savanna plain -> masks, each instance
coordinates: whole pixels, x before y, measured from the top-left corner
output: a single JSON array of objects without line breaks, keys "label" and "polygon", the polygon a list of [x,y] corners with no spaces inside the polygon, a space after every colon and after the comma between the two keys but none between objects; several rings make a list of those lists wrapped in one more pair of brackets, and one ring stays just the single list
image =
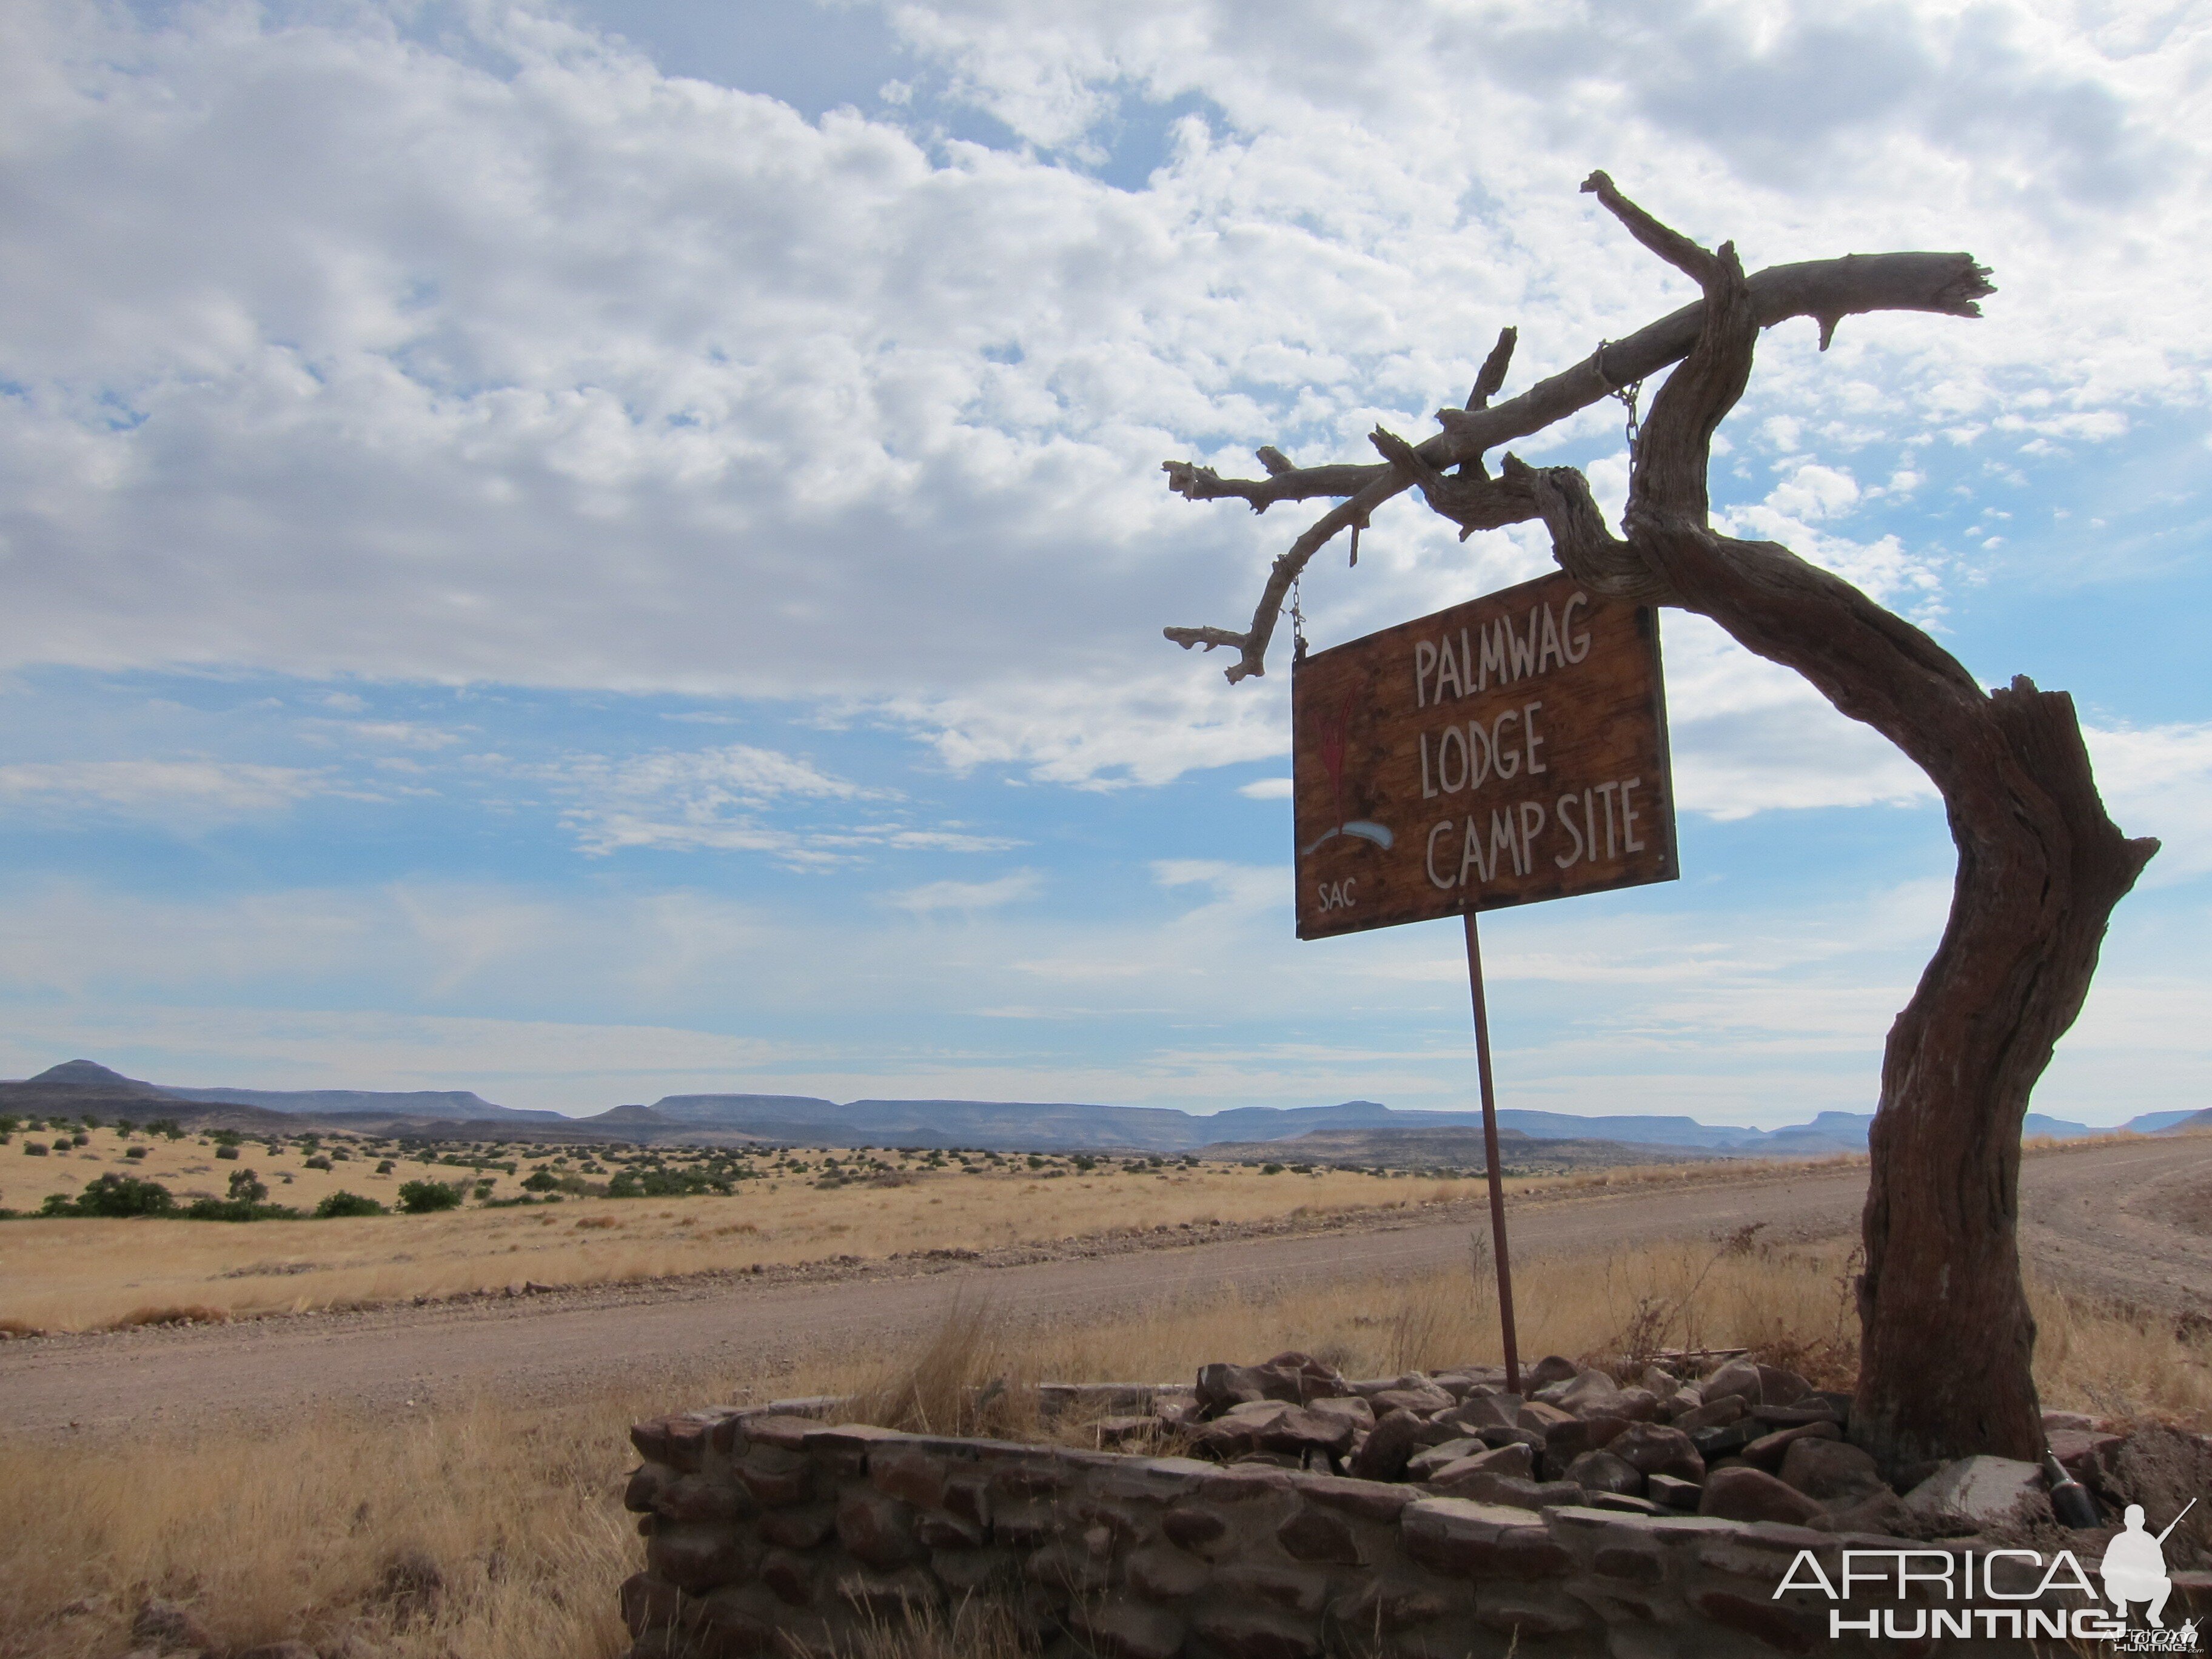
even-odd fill
[{"label": "savanna plain", "polygon": [[[620,1381],[541,1404],[494,1389],[403,1413],[322,1407],[268,1420],[203,1414],[173,1428],[58,1436],[0,1431],[0,1655],[102,1659],[133,1650],[132,1619],[150,1597],[187,1608],[213,1653],[295,1641],[327,1659],[516,1659],[622,1653],[615,1592],[640,1549],[621,1498],[631,1421],[697,1404],[827,1394],[853,1396],[849,1417],[888,1425],[1089,1441],[1079,1414],[1047,1422],[1036,1408],[1039,1382],[1188,1380],[1200,1364],[1303,1349],[1360,1376],[1497,1360],[1496,1305],[1477,1233],[1464,1266],[1259,1292],[1220,1286],[1104,1316],[1042,1324],[1000,1317],[979,1273],[930,1330],[897,1349],[830,1348],[779,1364],[639,1362]],[[174,1319],[228,1321],[554,1285],[723,1273],[940,1251],[1023,1250],[1147,1231],[1178,1242],[1214,1229],[1364,1225],[1388,1209],[1432,1218],[1462,1216],[1475,1183],[1455,1177],[1165,1160],[886,1152],[412,1145],[336,1137],[219,1139],[105,1130],[0,1169],[0,1317],[10,1330],[84,1331]],[[1754,1228],[1526,1266],[1517,1278],[1522,1351],[1615,1364],[1666,1346],[1745,1347],[1828,1384],[1848,1383],[1856,1363],[1849,1238],[1783,1239]],[[2038,1378],[2045,1404],[2130,1422],[2212,1424],[2212,1345],[2201,1324],[2055,1282],[2037,1282]],[[309,1212],[341,1190],[383,1206],[386,1212],[252,1222],[23,1213],[113,1176],[222,1202],[241,1169],[283,1206]],[[1704,1165],[1518,1179],[1519,1202],[1776,1178],[1772,1170]],[[855,1659],[1015,1655],[1012,1633],[975,1607],[946,1627],[880,1632]],[[440,1183],[453,1201],[411,1214],[397,1207],[409,1182]]]}]

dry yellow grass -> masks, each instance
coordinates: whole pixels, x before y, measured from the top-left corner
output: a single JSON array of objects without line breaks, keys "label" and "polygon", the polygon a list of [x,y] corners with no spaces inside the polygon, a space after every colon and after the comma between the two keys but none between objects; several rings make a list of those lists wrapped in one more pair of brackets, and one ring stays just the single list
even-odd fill
[{"label": "dry yellow grass", "polygon": [[[283,1425],[52,1442],[0,1439],[0,1654],[6,1659],[109,1659],[127,1650],[130,1617],[148,1593],[186,1601],[222,1646],[292,1638],[363,1659],[610,1659],[623,1650],[613,1594],[641,1553],[619,1498],[630,1420],[706,1401],[811,1393],[859,1393],[873,1416],[967,1430],[978,1422],[960,1387],[1006,1377],[988,1426],[1023,1426],[1023,1381],[1186,1379],[1202,1361],[1304,1348],[1364,1374],[1497,1358],[1492,1313],[1480,1275],[1452,1273],[1265,1298],[1214,1295],[1089,1326],[1017,1329],[969,1301],[914,1353],[836,1357],[770,1381],[739,1371],[662,1373],[550,1410],[478,1401],[394,1420],[311,1413]],[[1755,1237],[1734,1251],[1674,1246],[1622,1255],[1598,1267],[1536,1265],[1518,1280],[1526,1352],[1608,1357],[1631,1340],[1744,1346],[1847,1365],[1853,1327],[1840,1303],[1849,1262],[1842,1249],[1760,1249]],[[2203,1339],[2039,1290],[2039,1381],[2046,1404],[2201,1426],[2212,1421],[2212,1349]],[[887,1632],[854,1659],[1014,1659],[1006,1632],[969,1625],[954,1632]],[[413,1613],[386,1590],[392,1564],[413,1555],[434,1563],[445,1589]]]},{"label": "dry yellow grass", "polygon": [[[85,1330],[176,1310],[233,1317],[372,1305],[538,1284],[580,1285],[950,1249],[988,1250],[1206,1223],[1231,1224],[1441,1206],[1480,1198],[1480,1178],[1383,1177],[1324,1169],[1305,1175],[1217,1164],[1127,1174],[1109,1162],[1094,1172],[916,1170],[892,1187],[860,1183],[823,1188],[789,1177],[741,1182],[734,1195],[646,1199],[568,1198],[556,1205],[316,1221],[235,1223],[71,1218],[0,1223],[0,1330]],[[402,1159],[390,1176],[376,1176],[374,1157],[356,1156],[327,1171],[305,1169],[306,1152],[289,1146],[280,1159],[250,1142],[240,1161],[216,1161],[207,1144],[153,1140],[149,1158],[127,1161],[112,1131],[101,1130],[87,1149],[35,1160],[0,1146],[0,1202],[30,1210],[50,1191],[77,1192],[102,1173],[121,1172],[161,1182],[180,1197],[222,1194],[230,1170],[257,1170],[276,1201],[306,1208],[341,1188],[391,1203],[404,1180],[462,1178],[468,1171]],[[1516,1201],[1766,1180],[1780,1170],[1810,1176],[1863,1164],[1863,1157],[1778,1164],[1757,1160],[1646,1166],[1509,1179],[1504,1185]],[[2036,1155],[2062,1155],[2093,1143],[2045,1144]],[[516,1177],[500,1177],[500,1192],[519,1191]],[[328,1134],[325,1147],[356,1143]]]}]

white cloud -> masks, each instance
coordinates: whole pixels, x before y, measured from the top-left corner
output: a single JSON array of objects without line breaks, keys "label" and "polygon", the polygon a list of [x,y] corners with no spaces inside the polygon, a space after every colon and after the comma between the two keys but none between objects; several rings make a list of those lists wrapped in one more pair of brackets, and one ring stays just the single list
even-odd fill
[{"label": "white cloud", "polygon": [[0,764],[0,799],[23,807],[74,811],[89,809],[143,817],[180,817],[191,823],[264,816],[330,788],[327,774],[313,769],[215,761],[88,760]]},{"label": "white cloud", "polygon": [[1240,787],[1238,793],[1247,798],[1260,800],[1290,799],[1293,793],[1292,780],[1288,777],[1270,777],[1253,781]]},{"label": "white cloud", "polygon": [[992,880],[972,882],[944,880],[926,884],[890,896],[889,903],[921,915],[944,911],[969,912],[1002,907],[1036,896],[1043,890],[1043,879],[1036,871],[1024,869]]},{"label": "white cloud", "polygon": [[2212,724],[2179,724],[2137,729],[2084,726],[2094,769],[2109,815],[2130,836],[2157,836],[2163,844],[2142,878],[2144,885],[2161,886],[2212,872]]},{"label": "white cloud", "polygon": [[[1192,767],[1280,752],[1263,687],[1224,693],[1210,660],[1169,653],[1164,621],[1239,621],[1295,519],[1171,501],[1156,468],[1170,454],[1246,465],[1255,443],[1358,458],[1377,419],[1418,435],[1505,321],[1522,325],[1521,384],[1672,304],[1685,291],[1574,190],[1595,161],[1699,235],[1734,234],[1754,264],[1859,247],[1964,241],[2000,266],[1990,320],[1854,319],[1825,358],[1797,331],[1771,338],[1743,415],[1811,451],[1759,509],[1865,584],[1925,610],[1939,575],[1905,545],[1810,532],[1849,518],[1851,447],[1968,426],[2054,441],[2111,441],[2136,399],[2196,400],[2207,336],[2185,249],[2205,227],[2205,87],[2182,25],[2066,22],[2033,9],[1714,5],[1661,27],[1633,5],[1399,7],[1380,29],[1309,0],[1255,15],[1228,0],[1098,5],[953,0],[882,8],[936,90],[908,105],[807,120],[771,98],[661,76],[639,57],[521,9],[459,14],[449,40],[414,40],[384,11],[186,9],[143,29],[125,11],[48,2],[10,12],[0,181],[20,207],[0,228],[0,525],[10,591],[0,663],[247,665],[283,672],[854,700],[915,720],[953,765],[1019,765],[1045,781],[1152,782]],[[1413,615],[1469,591],[1487,559],[1401,503],[1378,521],[1356,577],[1317,572],[1308,607],[1325,629]],[[1118,191],[1060,161],[1103,155],[1145,100],[1189,103],[1146,189]],[[935,124],[969,106],[1051,154],[948,141]]]}]

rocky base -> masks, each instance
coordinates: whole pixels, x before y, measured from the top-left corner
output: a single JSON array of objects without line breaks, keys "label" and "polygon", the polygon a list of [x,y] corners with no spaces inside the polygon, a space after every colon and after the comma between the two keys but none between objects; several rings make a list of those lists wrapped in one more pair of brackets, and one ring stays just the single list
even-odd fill
[{"label": "rocky base", "polygon": [[[647,1566],[622,1591],[635,1659],[845,1651],[869,1624],[980,1595],[1002,1603],[1046,1652],[1124,1659],[1462,1659],[1513,1652],[1635,1656],[2014,1652],[2051,1626],[1929,1624],[1966,1604],[1928,1578],[1874,1602],[1840,1603],[1814,1586],[1806,1559],[1838,1585],[1847,1550],[1864,1560],[1917,1548],[1916,1571],[1984,1584],[1976,1606],[2064,1621],[2092,1604],[2013,1561],[1996,1585],[1963,1577],[1991,1541],[2057,1532],[2034,1467],[1982,1457],[1945,1467],[1900,1497],[1840,1437],[1848,1402],[1786,1374],[1732,1358],[1689,1379],[1656,1367],[1627,1388],[1608,1374],[1546,1360],[1515,1396],[1484,1370],[1352,1382],[1294,1353],[1255,1367],[1207,1366],[1193,1389],[1046,1391],[1119,1410],[1096,1425],[1102,1444],[1179,1433],[1196,1456],[1158,1456],[919,1436],[824,1422],[836,1401],[696,1413],[637,1425],[632,1437],[644,1458],[625,1495],[647,1540]],[[2118,1439],[2069,1420],[2053,1425],[2054,1446],[2092,1474],[2111,1473]],[[2212,1607],[2212,1576],[2177,1571],[2168,1625]],[[2073,1547],[2094,1579],[2104,1536],[2057,1534],[2043,1556]],[[1871,1608],[1890,1622],[1851,1628]]]}]

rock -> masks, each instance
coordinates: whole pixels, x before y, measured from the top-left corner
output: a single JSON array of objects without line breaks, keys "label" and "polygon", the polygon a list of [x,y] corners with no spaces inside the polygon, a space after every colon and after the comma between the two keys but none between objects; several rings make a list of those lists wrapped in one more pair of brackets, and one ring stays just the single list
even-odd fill
[{"label": "rock", "polygon": [[1692,1444],[1711,1468],[1723,1457],[1734,1457],[1765,1432],[1763,1426],[1747,1418],[1732,1424],[1687,1431]]},{"label": "rock", "polygon": [[1665,1509],[1678,1512],[1696,1513],[1702,1497],[1702,1484],[1668,1474],[1653,1474],[1646,1477],[1645,1491],[1650,1498]]},{"label": "rock", "polygon": [[204,1627],[190,1610],[176,1602],[160,1598],[149,1598],[142,1604],[131,1623],[131,1639],[162,1653],[178,1650],[209,1648],[214,1644]]},{"label": "rock", "polygon": [[1407,1462],[1420,1443],[1419,1437],[1425,1425],[1411,1411],[1400,1411],[1383,1417],[1353,1453],[1347,1466],[1347,1473],[1357,1479],[1382,1481],[1397,1480],[1404,1476]]},{"label": "rock", "polygon": [[1401,1532],[1407,1553],[1419,1565],[1455,1579],[1525,1579],[1565,1577],[1575,1565],[1566,1551],[1551,1539],[1543,1521],[1521,1509],[1487,1504],[1454,1498],[1439,1498],[1415,1503],[1403,1511]]},{"label": "rock", "polygon": [[1632,1421],[1652,1421],[1660,1416],[1659,1400],[1650,1390],[1639,1387],[1628,1387],[1618,1391],[1612,1407],[1614,1413]]},{"label": "rock", "polygon": [[1310,1449],[1339,1456],[1349,1450],[1358,1429],[1352,1419],[1282,1402],[1244,1402],[1198,1429],[1191,1437],[1193,1454],[1223,1461],[1258,1453],[1288,1455],[1295,1461]]},{"label": "rock", "polygon": [[1832,1504],[1822,1516],[1808,1523],[1817,1529],[1839,1533],[1860,1533],[1901,1536],[1912,1521],[1898,1496],[1885,1485],[1877,1491],[1857,1501]]},{"label": "rock", "polygon": [[1688,1434],[1705,1429],[1725,1426],[1742,1419],[1747,1414],[1746,1402],[1740,1395],[1725,1395],[1717,1400],[1699,1405],[1674,1419],[1674,1426]]},{"label": "rock", "polygon": [[1453,1463],[1473,1457],[1488,1449],[1482,1441],[1468,1437],[1459,1437],[1425,1449],[1410,1458],[1405,1467],[1406,1478],[1415,1480],[1427,1480],[1438,1470]]},{"label": "rock", "polygon": [[761,1553],[760,1545],[718,1523],[665,1522],[657,1525],[647,1545],[646,1559],[653,1577],[697,1595],[750,1575]]},{"label": "rock", "polygon": [[1531,1401],[1521,1405],[1517,1418],[1517,1425],[1547,1433],[1550,1429],[1560,1424],[1575,1420],[1572,1413],[1539,1401]]},{"label": "rock", "polygon": [[1449,1496],[1483,1504],[1538,1510],[1580,1504],[1583,1489],[1565,1481],[1540,1481],[1479,1470],[1454,1480]]},{"label": "rock", "polygon": [[2095,1431],[2095,1420],[2086,1414],[2063,1411],[2051,1410],[2042,1413],[2041,1425],[2048,1435],[2064,1431],[2089,1432]]},{"label": "rock", "polygon": [[1577,1375],[1580,1369],[1571,1362],[1558,1355],[1551,1355],[1540,1359],[1534,1366],[1522,1372],[1521,1382],[1524,1393],[1530,1395],[1553,1383],[1571,1381]]},{"label": "rock", "polygon": [[1812,1384],[1803,1376],[1780,1368],[1761,1364],[1756,1366],[1760,1383],[1760,1396],[1758,1403],[1771,1407],[1784,1407],[1796,1404],[1812,1392]]},{"label": "rock", "polygon": [[1097,1609],[1084,1613],[1083,1624],[1092,1647],[1109,1659],[1173,1659],[1182,1650],[1185,1633],[1182,1620],[1171,1613],[1132,1599],[1113,1598]]},{"label": "rock", "polygon": [[1607,1443],[1605,1449],[1647,1477],[1667,1475],[1688,1482],[1702,1484],[1706,1474],[1705,1462],[1690,1437],[1679,1429],[1664,1425],[1639,1423],[1631,1425]]},{"label": "rock", "polygon": [[1437,1468],[1426,1477],[1429,1483],[1443,1490],[1454,1490],[1470,1478],[1492,1475],[1528,1478],[1535,1473],[1536,1462],[1534,1451],[1524,1444],[1516,1443],[1464,1456]]},{"label": "rock", "polygon": [[1661,1413],[1670,1419],[1675,1419],[1698,1408],[1704,1403],[1702,1395],[1694,1387],[1686,1386],[1660,1397]]},{"label": "rock", "polygon": [[1452,1422],[1469,1431],[1486,1426],[1518,1426],[1522,1406],[1522,1396],[1500,1393],[1469,1398],[1449,1413]]},{"label": "rock", "polygon": [[306,1643],[289,1639],[246,1649],[230,1650],[226,1659],[319,1659],[316,1650]]},{"label": "rock", "polygon": [[1595,1449],[1582,1453],[1566,1467],[1564,1479],[1589,1492],[1620,1494],[1642,1498],[1646,1478],[1637,1468],[1608,1451]]},{"label": "rock", "polygon": [[1452,1408],[1455,1403],[1453,1395],[1428,1383],[1418,1388],[1395,1387],[1366,1396],[1371,1408],[1378,1419],[1393,1412],[1410,1412],[1424,1415]]},{"label": "rock", "polygon": [[1775,1522],[1805,1526],[1822,1513],[1820,1504],[1773,1476],[1755,1468],[1741,1466],[1714,1472],[1705,1482],[1698,1510],[1701,1516],[1745,1522]]},{"label": "rock", "polygon": [[1590,1370],[1581,1372],[1569,1382],[1540,1391],[1536,1397],[1579,1417],[1600,1414],[1616,1416],[1624,1415],[1617,1408],[1620,1389],[1610,1375],[1601,1370]]},{"label": "rock", "polygon": [[834,1517],[839,1541],[850,1554],[871,1567],[887,1571],[919,1559],[924,1552],[909,1530],[911,1510],[903,1504],[871,1491],[849,1489],[840,1498]]},{"label": "rock", "polygon": [[1315,1659],[1322,1650],[1319,1630],[1307,1623],[1275,1612],[1218,1606],[1202,1613],[1193,1621],[1194,1632],[1229,1659]]},{"label": "rock", "polygon": [[1304,1562],[1358,1565],[1362,1558],[1350,1525],[1338,1515],[1309,1505],[1291,1516],[1276,1528],[1276,1539],[1291,1558]]},{"label": "rock", "polygon": [[1747,1407],[1763,1403],[1763,1389],[1758,1365],[1747,1360],[1740,1358],[1725,1362],[1699,1382],[1701,1396],[1709,1404],[1724,1397],[1740,1397]]},{"label": "rock", "polygon": [[1544,1436],[1546,1464],[1555,1474],[1583,1453],[1602,1448],[1629,1428],[1628,1419],[1619,1416],[1603,1415],[1571,1420],[1551,1428]]},{"label": "rock", "polygon": [[2048,1497],[2042,1474],[2037,1464],[1994,1456],[1977,1455],[1944,1464],[1904,1496],[1904,1509],[1915,1518],[1972,1533],[2032,1519],[2050,1520]]},{"label": "rock", "polygon": [[1660,1504],[1645,1498],[1629,1494],[1586,1489],[1583,1507],[1638,1515],[1659,1516],[1673,1513]]},{"label": "rock", "polygon": [[1836,1440],[1807,1437],[1790,1443],[1778,1472],[1784,1483],[1826,1504],[1853,1504],[1889,1489],[1871,1455],[1860,1449]]},{"label": "rock", "polygon": [[1154,1546],[1134,1552],[1127,1558],[1124,1570],[1127,1584],[1139,1594],[1155,1600],[1174,1600],[1193,1595],[1205,1586],[1209,1575],[1205,1565],[1178,1549]]},{"label": "rock", "polygon": [[1640,1385],[1657,1399],[1664,1399],[1681,1387],[1681,1380],[1665,1370],[1655,1364],[1647,1365],[1638,1380]]},{"label": "rock", "polygon": [[1488,1426],[1479,1431],[1476,1437],[1486,1445],[1494,1448],[1514,1443],[1525,1444],[1540,1457],[1547,1444],[1547,1437],[1533,1430],[1516,1427]]},{"label": "rock", "polygon": [[1326,1417],[1342,1417],[1352,1422],[1357,1429],[1370,1429],[1376,1423],[1376,1413],[1368,1401],[1357,1396],[1316,1398],[1308,1403],[1304,1409]]},{"label": "rock", "polygon": [[1790,1445],[1803,1438],[1840,1439],[1840,1432],[1834,1422],[1824,1420],[1765,1433],[1745,1446],[1741,1455],[1746,1462],[1770,1473],[1778,1473]]}]

